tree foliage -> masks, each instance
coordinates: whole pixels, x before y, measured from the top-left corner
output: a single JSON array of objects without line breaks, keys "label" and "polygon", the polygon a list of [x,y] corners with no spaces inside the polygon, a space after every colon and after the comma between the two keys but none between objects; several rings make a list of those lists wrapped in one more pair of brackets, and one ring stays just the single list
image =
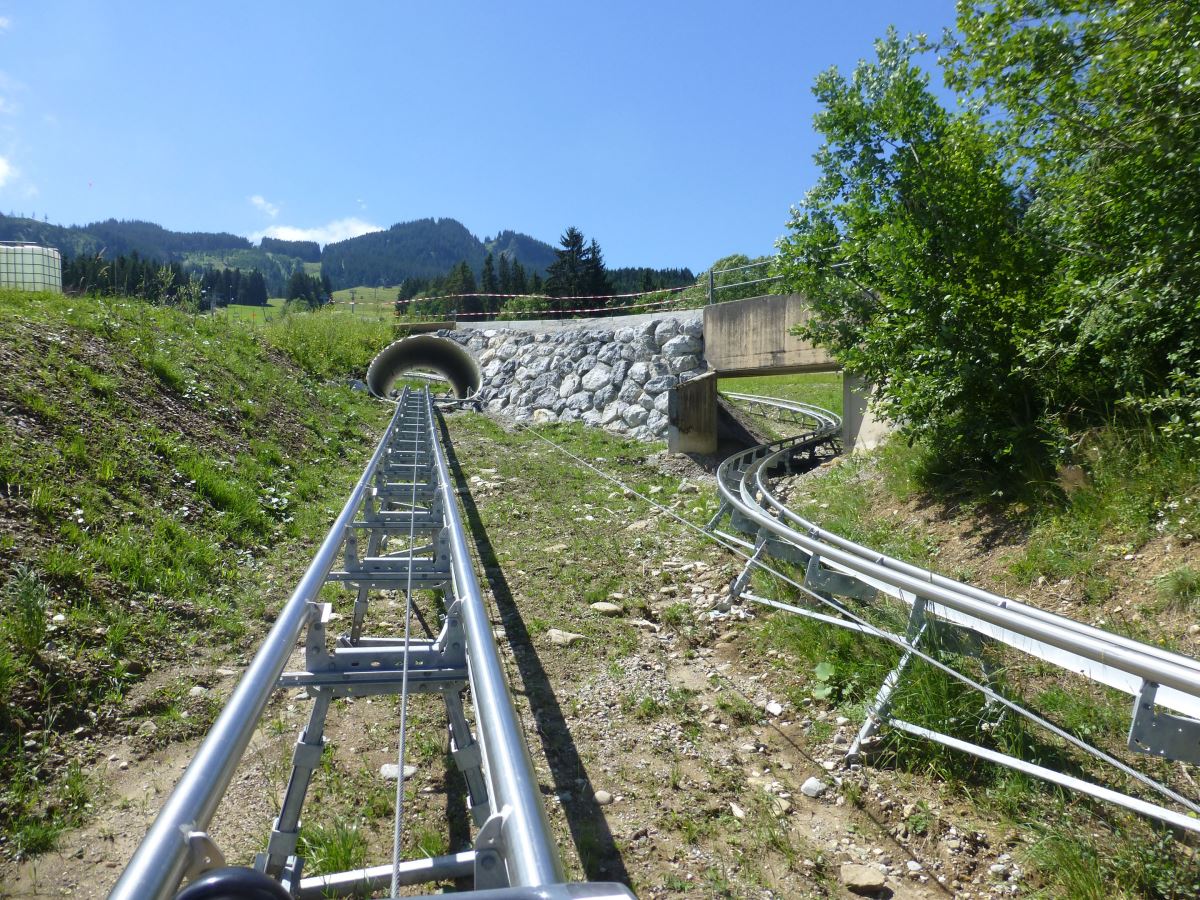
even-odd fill
[{"label": "tree foliage", "polygon": [[316,263],[320,261],[321,255],[320,245],[315,241],[297,241],[263,237],[259,247],[266,252],[294,257],[306,262]]},{"label": "tree foliage", "polygon": [[547,244],[511,231],[502,232],[491,242],[481,241],[459,222],[449,218],[428,218],[395,225],[385,231],[373,232],[326,246],[321,254],[322,268],[337,289],[359,285],[398,285],[410,278],[434,279],[441,277],[465,260],[474,273],[479,274],[489,251],[495,256],[507,254],[510,264],[517,259],[541,272],[553,252]]},{"label": "tree foliage", "polygon": [[983,110],[992,114],[1015,179],[1032,198],[1028,218],[1047,233],[1058,258],[1048,286],[1056,308],[1030,352],[1032,366],[1045,373],[1054,405],[1107,410],[1117,407],[1153,413],[1167,430],[1200,436],[1200,120],[1200,7],[1186,0],[1009,0],[1003,3],[962,3],[957,34],[948,37],[947,69],[951,86],[977,97]]},{"label": "tree foliage", "polygon": [[1200,369],[1200,254],[1195,227],[1200,218],[1200,12],[1183,2],[1082,3],[1071,0],[1003,0],[959,5],[958,31],[941,44],[949,83],[961,92],[962,111],[949,112],[939,104],[913,55],[930,45],[889,35],[877,43],[877,60],[860,64],[850,78],[829,70],[817,80],[820,180],[793,214],[789,235],[780,243],[780,267],[790,286],[808,295],[815,308],[805,332],[876,384],[884,411],[912,436],[927,439],[947,456],[992,468],[1012,466],[1063,444],[1067,431],[1134,410],[1156,416],[1163,426],[1200,435],[1197,373]]}]

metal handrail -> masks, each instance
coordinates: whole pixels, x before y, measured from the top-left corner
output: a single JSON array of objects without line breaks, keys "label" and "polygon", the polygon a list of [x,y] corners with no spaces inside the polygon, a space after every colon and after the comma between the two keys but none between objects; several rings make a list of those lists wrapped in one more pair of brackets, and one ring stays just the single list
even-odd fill
[{"label": "metal handrail", "polygon": [[363,473],[294,592],[288,600],[233,693],[110,894],[110,900],[145,900],[171,897],[187,869],[190,850],[189,834],[206,830],[234,774],[309,616],[309,604],[317,597],[331,569],[346,532],[371,485],[371,478],[385,453],[401,415],[403,404],[398,407]]}]

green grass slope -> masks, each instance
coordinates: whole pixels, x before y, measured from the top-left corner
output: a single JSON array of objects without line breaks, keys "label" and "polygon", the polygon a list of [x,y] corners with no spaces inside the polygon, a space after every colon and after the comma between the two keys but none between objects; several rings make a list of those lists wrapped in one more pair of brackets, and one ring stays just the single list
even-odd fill
[{"label": "green grass slope", "polygon": [[92,786],[83,766],[92,743],[114,733],[150,734],[162,742],[203,731],[215,713],[215,703],[189,695],[172,668],[189,657],[245,649],[287,593],[353,482],[386,420],[387,409],[348,389],[344,375],[361,375],[368,360],[389,335],[340,318],[290,317],[260,329],[133,301],[0,292],[0,852],[12,857],[48,849],[58,831],[83,817]]}]

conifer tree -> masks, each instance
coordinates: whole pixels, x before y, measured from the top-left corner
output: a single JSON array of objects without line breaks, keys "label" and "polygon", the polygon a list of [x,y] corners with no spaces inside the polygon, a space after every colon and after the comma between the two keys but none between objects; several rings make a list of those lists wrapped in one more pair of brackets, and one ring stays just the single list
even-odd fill
[{"label": "conifer tree", "polygon": [[499,293],[514,293],[510,268],[508,260],[507,254],[502,252],[500,255],[498,265],[498,281]]},{"label": "conifer tree", "polygon": [[499,287],[495,271],[493,254],[489,252],[484,262],[481,275],[481,291],[484,293],[499,293]]}]

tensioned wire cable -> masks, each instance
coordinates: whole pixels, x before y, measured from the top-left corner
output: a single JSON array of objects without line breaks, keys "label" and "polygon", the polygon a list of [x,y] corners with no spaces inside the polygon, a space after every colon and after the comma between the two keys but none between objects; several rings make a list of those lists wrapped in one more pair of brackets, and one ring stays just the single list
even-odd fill
[{"label": "tensioned wire cable", "polygon": [[546,437],[524,422],[516,421],[519,427],[581,465],[622,489],[628,491],[685,526],[742,558],[748,563],[798,589],[801,593],[830,608],[863,628],[867,633],[891,643],[900,649],[925,662],[1064,740],[1089,755],[1112,766],[1142,784],[1196,813],[1200,813],[1200,805],[1100,749],[1091,745],[1044,718],[948,665],[934,658],[900,636],[884,631],[835,602],[820,595],[764,562],[737,545],[705,530],[577,455]]},{"label": "tensioned wire cable", "polygon": [[[417,507],[417,464],[419,449],[413,448],[411,481],[412,493],[410,504],[410,528],[408,542],[408,575],[405,593],[406,597],[404,625],[403,666],[401,690],[401,699],[397,781],[393,841],[393,865],[390,891],[393,898],[398,894],[401,859],[401,849],[403,806],[405,786],[405,768],[407,716],[409,694],[408,687],[409,660],[413,595],[412,587],[415,543],[415,523]],[[423,423],[425,404],[417,404],[418,426]],[[406,388],[401,402],[409,402],[411,392]],[[425,434],[427,429],[418,428],[418,434]]]}]

